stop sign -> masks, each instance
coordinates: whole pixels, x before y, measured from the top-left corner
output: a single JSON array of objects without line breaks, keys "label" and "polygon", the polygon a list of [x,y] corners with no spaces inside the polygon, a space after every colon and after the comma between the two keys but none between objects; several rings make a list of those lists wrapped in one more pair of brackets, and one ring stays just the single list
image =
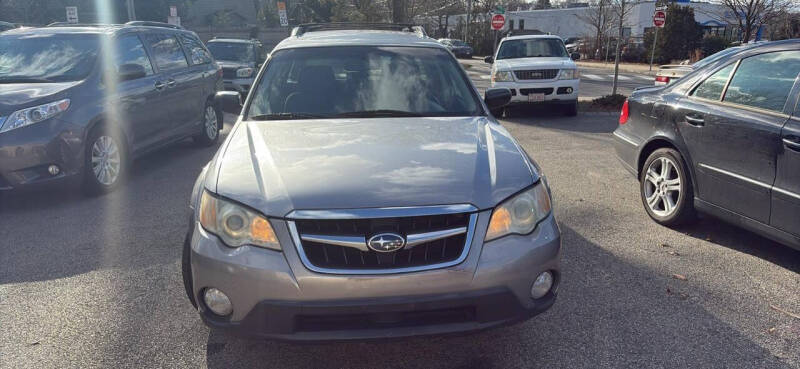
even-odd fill
[{"label": "stop sign", "polygon": [[491,22],[491,26],[493,30],[499,30],[503,28],[505,24],[505,19],[504,15],[500,14],[495,14],[492,18]]},{"label": "stop sign", "polygon": [[665,24],[666,15],[666,11],[656,11],[654,14],[653,18],[653,22],[654,26],[659,28],[663,28]]}]

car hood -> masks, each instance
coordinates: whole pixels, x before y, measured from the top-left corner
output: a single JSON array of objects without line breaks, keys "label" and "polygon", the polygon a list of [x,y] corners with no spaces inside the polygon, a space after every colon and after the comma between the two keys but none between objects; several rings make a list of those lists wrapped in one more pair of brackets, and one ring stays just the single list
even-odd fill
[{"label": "car hood", "polygon": [[[270,216],[282,217],[293,210],[398,207],[455,204],[471,204],[481,209],[491,208],[506,198],[538,180],[537,170],[506,130],[484,117],[441,118],[393,118],[241,122],[232,134],[223,153],[217,158],[216,193],[248,205]],[[213,189],[213,178],[205,184]]]},{"label": "car hood", "polygon": [[8,84],[0,84],[0,116],[4,116],[12,113],[17,110],[37,105],[39,102],[44,103],[60,98],[61,93],[81,82],[63,82],[61,83],[30,83]]},{"label": "car hood", "polygon": [[496,61],[495,66],[496,70],[517,70],[540,69],[565,69],[576,68],[576,64],[571,59],[562,57],[534,57],[530,58],[501,59]]}]

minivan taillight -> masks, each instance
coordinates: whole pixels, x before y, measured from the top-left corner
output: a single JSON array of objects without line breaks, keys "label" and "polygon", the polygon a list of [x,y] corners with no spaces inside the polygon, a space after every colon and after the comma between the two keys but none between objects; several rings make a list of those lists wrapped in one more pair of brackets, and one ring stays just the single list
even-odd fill
[{"label": "minivan taillight", "polygon": [[670,80],[670,78],[666,76],[656,76],[655,81],[663,83],[668,84]]},{"label": "minivan taillight", "polygon": [[622,125],[626,123],[629,117],[629,105],[628,100],[626,100],[623,105],[621,111],[619,120],[619,124]]}]

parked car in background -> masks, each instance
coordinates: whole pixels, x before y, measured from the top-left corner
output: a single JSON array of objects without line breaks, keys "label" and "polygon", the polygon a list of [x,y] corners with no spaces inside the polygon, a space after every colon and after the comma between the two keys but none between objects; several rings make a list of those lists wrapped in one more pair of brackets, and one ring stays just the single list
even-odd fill
[{"label": "parked car in background", "polygon": [[218,64],[222,66],[224,86],[226,90],[239,92],[243,98],[246,97],[257,73],[258,69],[265,60],[265,56],[263,46],[259,40],[251,39],[215,38],[207,42],[207,46],[209,50],[214,57]]},{"label": "parked car in background", "polygon": [[448,39],[439,39],[438,41],[447,47],[456,57],[461,58],[471,58],[473,54],[473,49],[470,45],[465,42],[461,40],[453,39]]},{"label": "parked car in background", "polygon": [[641,198],[648,215],[659,224],[672,225],[691,220],[696,211],[718,217],[800,250],[800,109],[800,40],[786,40],[740,49],[721,57],[692,72],[666,88],[637,89],[623,106],[618,127],[613,135],[615,148],[625,167],[639,177]]},{"label": "parked car in background", "polygon": [[132,158],[163,145],[189,137],[204,145],[211,145],[217,141],[223,118],[213,104],[213,95],[222,87],[221,72],[196,34],[164,24],[133,22],[126,25],[76,26],[60,26],[11,30],[0,35],[0,191],[59,182],[70,179],[80,180],[88,193],[100,193],[112,190],[122,182],[128,172]]},{"label": "parked car in background", "polygon": [[453,55],[442,44],[406,26],[341,24],[301,25],[272,52],[242,109],[234,92],[219,92],[223,105],[241,113],[226,142],[198,178],[191,199],[193,214],[184,246],[183,273],[186,292],[207,326],[263,337],[304,341],[312,340],[379,339],[476,330],[525,320],[550,308],[555,301],[559,282],[560,233],[551,208],[550,190],[537,164],[527,156],[510,134],[487,111],[509,101],[508,89],[488,89],[484,102]]},{"label": "parked car in background", "polygon": [[[564,110],[565,114],[572,116],[577,115],[577,108],[579,88],[579,72],[573,59],[578,59],[580,54],[574,53],[570,55],[567,51],[561,38],[553,35],[521,35],[503,38],[499,43],[496,54],[485,58],[486,63],[492,63],[491,76],[491,86],[498,88],[507,88],[511,91],[512,97],[511,104],[533,104],[548,103],[560,105]],[[499,109],[494,113],[501,114],[503,109]]]},{"label": "parked car in background", "polygon": [[660,66],[655,77],[655,85],[665,85],[673,83],[692,71],[700,68],[715,61],[738,51],[749,46],[735,46],[720,51],[704,58],[690,65],[688,61],[684,64],[664,65]]}]

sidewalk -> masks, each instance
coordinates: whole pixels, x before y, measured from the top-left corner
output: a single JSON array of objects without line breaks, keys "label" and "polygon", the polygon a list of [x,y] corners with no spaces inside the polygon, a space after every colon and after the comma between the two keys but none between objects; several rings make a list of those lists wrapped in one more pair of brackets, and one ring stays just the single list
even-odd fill
[{"label": "sidewalk", "polygon": [[[619,71],[623,72],[636,73],[650,75],[655,75],[658,68],[655,64],[652,71],[649,70],[649,64],[629,63],[619,63]],[[612,62],[607,63],[598,61],[578,61],[576,62],[579,67],[592,68],[596,68],[607,69],[613,71],[614,67],[614,63]]]}]

